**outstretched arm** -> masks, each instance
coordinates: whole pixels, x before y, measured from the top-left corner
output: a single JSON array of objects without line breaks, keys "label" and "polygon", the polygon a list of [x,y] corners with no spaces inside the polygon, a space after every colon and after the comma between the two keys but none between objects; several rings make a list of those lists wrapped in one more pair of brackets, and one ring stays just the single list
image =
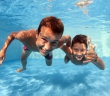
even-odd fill
[{"label": "outstretched arm", "polygon": [[6,52],[7,49],[11,42],[14,40],[17,33],[18,32],[13,32],[15,33],[11,33],[6,40],[3,46],[1,51]]},{"label": "outstretched arm", "polygon": [[69,47],[71,46],[71,38],[68,34],[67,36],[62,36],[58,43],[57,48],[61,47],[63,44],[67,44],[65,45]]},{"label": "outstretched arm", "polygon": [[99,58],[97,54],[95,60],[94,60],[91,62],[99,68],[99,69],[104,70],[105,69],[105,65],[103,61],[100,57]]},{"label": "outstretched arm", "polygon": [[72,53],[71,51],[71,47],[70,47],[63,45],[59,48],[62,49],[66,54],[64,58],[64,62],[67,63],[70,61],[70,58],[69,58]]},{"label": "outstretched arm", "polygon": [[99,68],[99,69],[104,70],[105,69],[105,65],[103,61],[104,60],[100,60],[102,59],[96,54],[95,49],[96,45],[92,45],[91,39],[92,38],[88,37],[88,44],[89,50],[88,50],[86,55],[85,56],[86,60],[84,61],[83,62],[83,63],[87,63],[91,62]]},{"label": "outstretched arm", "polygon": [[2,64],[2,62],[3,62],[5,58],[5,54],[8,47],[13,40],[14,40],[17,33],[18,32],[14,32],[10,34],[6,40],[0,52],[0,64]]},{"label": "outstretched arm", "polygon": [[2,62],[3,62],[5,58],[5,54],[7,49],[11,42],[15,39],[17,39],[22,42],[24,41],[24,39],[28,37],[27,35],[27,31],[21,31],[19,32],[14,32],[9,35],[4,44],[0,52],[0,64],[2,64]]}]

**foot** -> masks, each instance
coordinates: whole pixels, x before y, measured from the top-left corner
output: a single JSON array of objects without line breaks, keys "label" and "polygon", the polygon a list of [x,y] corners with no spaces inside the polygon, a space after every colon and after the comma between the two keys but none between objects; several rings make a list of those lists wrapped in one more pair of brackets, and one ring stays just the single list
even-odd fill
[{"label": "foot", "polygon": [[19,69],[17,69],[16,72],[20,72],[25,70],[27,69],[21,68]]}]

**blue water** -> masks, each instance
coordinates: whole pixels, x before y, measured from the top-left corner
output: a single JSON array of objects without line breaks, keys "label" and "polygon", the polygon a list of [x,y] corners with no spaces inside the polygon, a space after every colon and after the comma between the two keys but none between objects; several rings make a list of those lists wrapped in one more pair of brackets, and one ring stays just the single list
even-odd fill
[{"label": "blue water", "polygon": [[5,62],[0,69],[0,94],[3,94],[0,96],[109,96],[110,90],[109,82],[110,80],[110,73],[109,68],[110,70],[109,62],[108,58],[103,58],[106,64],[106,68],[104,71],[100,70],[95,66],[91,63],[87,65],[83,66],[76,66],[69,62],[68,64],[64,64],[63,59],[54,59],[53,61],[53,65],[51,66],[45,66],[47,65],[43,62],[46,60],[28,60],[28,63],[27,70],[21,73],[16,73],[16,71],[15,70],[21,66],[19,61],[14,60],[16,61]]},{"label": "blue water", "polygon": [[[110,21],[110,0],[94,0],[94,3],[87,6],[88,7],[80,8],[74,5],[79,0],[13,0],[0,0],[0,49],[1,49],[8,35],[12,32],[18,31],[20,30],[37,29],[38,26],[42,18],[52,15],[57,17],[61,19],[65,27],[63,35],[71,35],[72,38],[77,34],[83,34],[91,36],[93,44],[97,44],[97,47],[95,49],[96,53],[102,58],[106,65],[105,70],[100,70],[90,62],[88,65],[82,66],[77,66],[71,63],[65,64],[63,60],[65,53],[59,49],[54,50],[53,53],[54,54],[52,66],[46,66],[44,58],[38,53],[32,53],[28,59],[27,70],[18,74],[15,70],[21,67],[20,58],[23,45],[18,41],[16,40],[12,42],[7,51],[5,61],[1,67],[0,65],[0,96],[109,96],[110,92],[110,65],[109,66],[110,58]],[[88,14],[84,14],[84,11],[88,11]]]}]

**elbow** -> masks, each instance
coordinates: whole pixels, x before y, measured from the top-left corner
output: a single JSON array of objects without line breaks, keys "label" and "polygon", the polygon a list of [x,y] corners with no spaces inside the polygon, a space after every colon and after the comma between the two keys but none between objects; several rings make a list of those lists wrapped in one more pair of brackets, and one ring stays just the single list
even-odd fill
[{"label": "elbow", "polygon": [[68,34],[66,37],[68,41],[71,41],[71,38]]},{"label": "elbow", "polygon": [[11,33],[8,37],[9,39],[14,40],[16,36],[16,34],[18,33],[15,32]]}]

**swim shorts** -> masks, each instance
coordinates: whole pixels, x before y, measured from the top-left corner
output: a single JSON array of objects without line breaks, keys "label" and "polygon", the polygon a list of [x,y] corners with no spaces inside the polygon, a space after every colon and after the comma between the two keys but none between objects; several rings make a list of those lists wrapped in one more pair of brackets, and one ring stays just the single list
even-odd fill
[{"label": "swim shorts", "polygon": [[31,51],[25,46],[24,45],[23,49],[29,51]]},{"label": "swim shorts", "polygon": [[48,55],[44,56],[46,59],[50,60],[54,57],[53,56],[51,51]]}]

